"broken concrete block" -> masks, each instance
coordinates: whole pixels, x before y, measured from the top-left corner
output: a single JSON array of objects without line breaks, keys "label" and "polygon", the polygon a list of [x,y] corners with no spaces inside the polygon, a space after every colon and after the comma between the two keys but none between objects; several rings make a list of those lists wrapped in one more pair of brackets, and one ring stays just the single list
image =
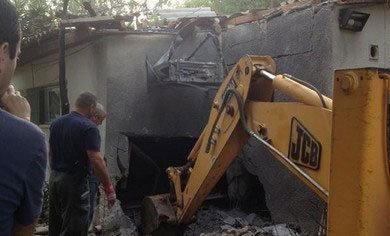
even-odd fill
[{"label": "broken concrete block", "polygon": [[299,234],[294,230],[286,226],[288,225],[285,224],[277,224],[279,225],[274,225],[266,227],[263,228],[263,230],[271,234],[271,235],[286,236],[298,236]]},{"label": "broken concrete block", "polygon": [[250,233],[249,228],[250,227],[246,226],[240,229],[237,229],[236,231],[236,235],[240,236],[246,234],[246,233]]},{"label": "broken concrete block", "polygon": [[250,224],[261,228],[264,227],[269,226],[270,224],[270,222],[267,222],[265,221],[261,218],[257,216],[252,220],[252,224]]},{"label": "broken concrete block", "polygon": [[223,236],[232,236],[235,234],[224,233],[218,234],[217,232],[217,234],[216,235],[220,236],[218,235]]},{"label": "broken concrete block", "polygon": [[94,228],[95,232],[100,233],[102,232],[102,226],[100,225],[96,225]]},{"label": "broken concrete block", "polygon": [[221,219],[224,219],[230,216],[226,213],[220,210],[217,210],[218,215],[222,216],[221,217]]},{"label": "broken concrete block", "polygon": [[244,219],[237,217],[235,220],[237,221],[240,226],[240,227],[244,227],[249,225],[247,221]]},{"label": "broken concrete block", "polygon": [[253,235],[256,236],[266,236],[271,235],[262,229],[257,229]]},{"label": "broken concrete block", "polygon": [[106,204],[107,202],[107,198],[102,189],[99,187],[100,195],[100,203],[95,210],[96,221],[94,222],[95,226],[95,230],[100,231],[102,236],[130,235],[131,236],[138,235],[136,227],[134,223],[129,217],[125,215],[120,205],[119,199],[117,200],[114,206],[110,207]]},{"label": "broken concrete block", "polygon": [[252,225],[254,221],[254,219],[258,216],[254,213],[253,213],[249,214],[249,215],[245,217],[245,220],[249,223],[247,224]]},{"label": "broken concrete block", "polygon": [[236,219],[230,216],[227,216],[223,221],[224,223],[232,226],[235,225],[236,221]]},{"label": "broken concrete block", "polygon": [[233,228],[232,226],[228,225],[222,225],[221,228],[222,230],[227,231]]},{"label": "broken concrete block", "polygon": [[35,235],[47,235],[48,233],[48,226],[46,225],[41,225],[43,226],[39,226],[35,228],[34,236]]},{"label": "broken concrete block", "polygon": [[253,233],[251,232],[247,232],[243,234],[240,234],[240,236],[253,236]]}]

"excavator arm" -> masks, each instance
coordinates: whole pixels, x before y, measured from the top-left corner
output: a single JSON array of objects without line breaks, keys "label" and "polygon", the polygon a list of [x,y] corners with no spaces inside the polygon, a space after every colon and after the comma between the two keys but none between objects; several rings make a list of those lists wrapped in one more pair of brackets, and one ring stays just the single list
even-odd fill
[{"label": "excavator arm", "polygon": [[[289,75],[275,75],[275,63],[270,57],[244,56],[231,70],[219,89],[212,104],[209,120],[188,158],[188,162],[185,166],[168,168],[167,173],[171,181],[172,190],[171,194],[146,197],[143,203],[143,211],[144,233],[151,233],[163,222],[175,224],[186,224],[191,222],[197,210],[218,181],[251,137],[259,141],[282,163],[325,201],[334,204],[329,206],[329,214],[346,221],[346,219],[338,216],[348,210],[360,215],[353,218],[359,224],[361,211],[376,211],[382,207],[389,208],[389,197],[373,207],[371,202],[363,204],[363,200],[371,197],[372,193],[357,189],[351,193],[349,187],[341,177],[348,179],[366,177],[371,180],[388,181],[388,159],[384,152],[386,145],[386,126],[376,137],[378,143],[370,146],[366,145],[365,155],[354,153],[365,161],[360,163],[360,168],[349,171],[349,165],[343,169],[335,168],[339,172],[329,171],[335,158],[339,163],[349,155],[339,146],[336,150],[332,144],[340,142],[339,137],[343,137],[350,144],[346,134],[334,129],[347,122],[346,126],[359,121],[360,117],[350,117],[350,122],[336,112],[332,99],[321,94],[312,86]],[[375,86],[378,103],[382,102],[387,98],[388,80],[389,76],[376,70],[338,71],[335,77],[335,97],[338,105],[346,98],[338,98],[338,92],[352,102],[351,96],[368,96],[374,87],[364,87],[366,80],[378,82]],[[376,150],[382,158],[374,164],[386,171],[373,179],[365,176],[364,169],[370,159],[367,150]],[[367,235],[364,230],[343,231],[348,234],[341,234],[343,228],[330,224],[328,230],[334,235]],[[339,205],[339,199],[332,199],[333,194],[346,194],[339,198],[349,197],[361,199],[345,209]],[[271,102],[274,89],[294,99],[297,102],[279,103]],[[375,192],[383,197],[389,196],[389,184],[382,184]],[[387,106],[381,104],[382,109],[372,108],[380,113],[380,122],[382,126],[387,118],[386,112]],[[374,223],[380,227],[380,232],[390,233],[389,228],[382,219]],[[358,127],[348,129],[348,135],[356,132]],[[339,187],[330,194],[331,184]],[[365,130],[370,125],[360,120]],[[368,181],[364,178],[356,181],[359,183]],[[389,219],[389,213],[384,213],[384,219]],[[363,143],[356,143],[356,146],[364,145],[364,140],[359,140]],[[349,109],[354,109],[357,105],[350,104]],[[353,176],[347,175],[355,171]],[[357,93],[358,89],[365,90]],[[332,218],[327,222],[333,222]],[[366,105],[372,103],[367,101]],[[374,220],[370,219],[371,224]]]}]

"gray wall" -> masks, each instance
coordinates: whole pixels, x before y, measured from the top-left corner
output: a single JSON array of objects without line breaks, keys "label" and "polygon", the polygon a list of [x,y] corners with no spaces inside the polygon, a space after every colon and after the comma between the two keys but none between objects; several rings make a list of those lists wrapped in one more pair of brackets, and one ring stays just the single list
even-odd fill
[{"label": "gray wall", "polygon": [[[225,56],[229,64],[234,64],[243,54],[270,55],[276,61],[278,73],[287,73],[307,81],[314,85],[324,94],[331,96],[332,86],[332,30],[335,19],[332,5],[324,5],[320,7],[311,7],[267,20],[241,25],[227,30],[223,36],[224,50]],[[253,139],[244,149],[243,163],[251,173],[257,175],[264,186],[268,205],[273,217],[276,222],[297,222],[311,235],[316,231],[319,222],[324,204],[317,196],[296,177],[290,173],[285,167],[276,160]],[[276,101],[290,100],[276,91],[275,97]]]},{"label": "gray wall", "polygon": [[[120,132],[132,133],[136,135],[147,135],[171,137],[177,136],[182,137],[198,137],[207,119],[212,100],[214,96],[215,90],[203,90],[195,88],[171,85],[148,86],[145,61],[147,56],[152,65],[165,53],[169,46],[173,37],[169,35],[119,35],[104,38],[100,54],[102,60],[99,67],[99,76],[106,78],[106,100],[108,113],[106,135],[106,156],[109,160],[109,166],[111,173],[118,173],[115,159],[117,146],[123,149],[127,149],[127,140]],[[203,36],[188,41],[174,54],[178,57],[190,54]],[[210,49],[197,54],[205,56],[203,60],[216,58],[216,51]],[[128,153],[120,152],[122,162],[127,165]]]}]

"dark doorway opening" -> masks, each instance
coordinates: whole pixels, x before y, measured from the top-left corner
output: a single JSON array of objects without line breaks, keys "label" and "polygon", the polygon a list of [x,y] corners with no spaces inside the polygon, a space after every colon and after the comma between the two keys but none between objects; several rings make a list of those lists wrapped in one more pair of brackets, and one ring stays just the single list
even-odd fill
[{"label": "dark doorway opening", "polygon": [[[187,163],[187,158],[198,138],[188,137],[169,137],[127,135],[129,144],[129,169],[127,178],[120,180],[117,186],[117,195],[124,209],[135,208],[139,207],[143,198],[147,196],[170,192],[170,182],[165,171],[169,166],[182,166]],[[226,178],[224,175],[212,192],[221,195],[227,195],[227,185]]]}]

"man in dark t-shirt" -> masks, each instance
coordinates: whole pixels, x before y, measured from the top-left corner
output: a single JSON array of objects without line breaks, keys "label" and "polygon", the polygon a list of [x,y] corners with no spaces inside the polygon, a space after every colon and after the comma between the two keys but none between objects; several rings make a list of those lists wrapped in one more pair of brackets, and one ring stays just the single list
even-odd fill
[{"label": "man in dark t-shirt", "polygon": [[83,92],[77,99],[75,105],[76,109],[69,114],[63,116],[54,121],[50,128],[50,164],[51,168],[50,181],[50,203],[49,226],[49,235],[54,236],[58,235],[65,236],[86,236],[88,229],[89,202],[90,196],[89,192],[88,173],[90,173],[92,167],[94,172],[102,183],[110,205],[115,204],[115,192],[109,178],[105,164],[100,152],[100,135],[96,125],[90,120],[95,114],[97,101],[96,96],[88,92]]},{"label": "man in dark t-shirt", "polygon": [[14,116],[0,109],[0,206],[0,235],[10,235],[10,230],[14,224],[29,225],[34,224],[40,214],[42,202],[42,189],[45,176],[47,158],[47,154],[44,134],[38,128],[29,122]]},{"label": "man in dark t-shirt", "polygon": [[43,133],[36,126],[29,122],[31,109],[26,99],[17,91],[10,84],[16,65],[17,56],[20,52],[20,40],[21,36],[20,25],[18,19],[19,17],[14,6],[7,0],[0,0],[0,117],[0,235],[18,235],[29,236],[33,234],[36,222],[40,214],[43,195],[42,187],[44,182],[47,159],[47,150]]}]

